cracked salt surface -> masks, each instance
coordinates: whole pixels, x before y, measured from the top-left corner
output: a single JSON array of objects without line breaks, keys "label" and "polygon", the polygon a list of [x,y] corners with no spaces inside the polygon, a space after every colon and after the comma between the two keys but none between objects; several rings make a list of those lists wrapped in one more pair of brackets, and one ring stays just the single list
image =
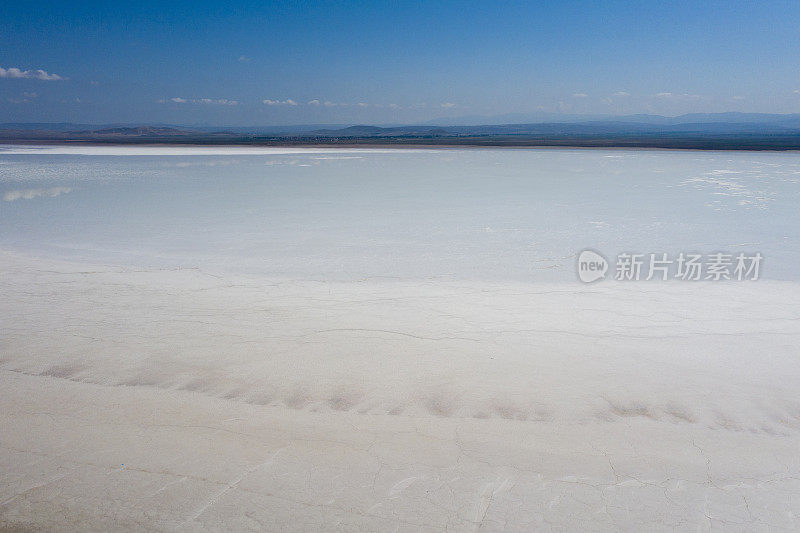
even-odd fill
[{"label": "cracked salt surface", "polygon": [[[173,157],[123,156],[0,154],[0,192],[71,187],[71,192],[0,204],[0,527],[58,529],[265,530],[797,530],[800,510],[800,305],[800,285],[791,266],[797,258],[797,182],[781,178],[800,166],[795,154],[711,154],[647,152],[539,151],[358,152],[358,159],[319,159],[318,153],[220,156],[181,154],[202,165],[176,165]],[[588,243],[628,249],[641,241],[676,248],[756,242],[771,266],[756,283],[577,283],[569,254]],[[735,194],[723,210],[705,208],[714,188],[681,186],[698,174],[744,180],[735,190],[767,191],[770,201],[755,211],[739,205]],[[564,268],[538,268],[541,257]]]}]

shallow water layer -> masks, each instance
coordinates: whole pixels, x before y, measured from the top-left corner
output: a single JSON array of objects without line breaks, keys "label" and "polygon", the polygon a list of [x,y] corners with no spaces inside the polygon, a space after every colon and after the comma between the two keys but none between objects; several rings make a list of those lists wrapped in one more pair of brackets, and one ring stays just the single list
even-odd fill
[{"label": "shallow water layer", "polygon": [[153,267],[188,267],[220,272],[254,273],[275,277],[348,280],[372,277],[536,281],[573,281],[576,252],[591,247],[613,259],[619,252],[664,253],[760,252],[765,256],[762,276],[778,279],[799,279],[795,266],[800,254],[800,154],[591,150],[345,150],[304,149],[104,147],[4,148],[0,152],[0,247],[66,258]]}]

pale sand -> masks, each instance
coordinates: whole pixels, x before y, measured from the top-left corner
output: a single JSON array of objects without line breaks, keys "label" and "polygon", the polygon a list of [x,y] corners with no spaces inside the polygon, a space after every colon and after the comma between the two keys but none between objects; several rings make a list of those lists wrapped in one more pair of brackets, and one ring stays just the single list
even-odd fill
[{"label": "pale sand", "polygon": [[597,285],[368,280],[348,284],[209,275],[195,270],[149,271],[65,263],[0,251],[0,524],[7,527],[61,529],[482,530],[763,530],[800,528],[800,283],[766,281],[750,283],[602,283]]}]

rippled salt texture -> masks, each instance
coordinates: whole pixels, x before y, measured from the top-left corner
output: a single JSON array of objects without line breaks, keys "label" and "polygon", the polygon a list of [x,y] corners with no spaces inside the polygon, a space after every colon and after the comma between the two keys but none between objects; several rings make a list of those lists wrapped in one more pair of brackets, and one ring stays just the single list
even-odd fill
[{"label": "rippled salt texture", "polygon": [[0,153],[0,246],[58,257],[154,267],[197,267],[217,272],[257,273],[275,277],[348,280],[370,277],[537,281],[573,280],[574,253],[589,246],[612,257],[619,252],[760,251],[765,257],[763,276],[778,279],[797,279],[796,261],[800,254],[800,156],[792,153],[734,153],[568,150],[348,150],[59,147],[33,149],[7,148]]}]

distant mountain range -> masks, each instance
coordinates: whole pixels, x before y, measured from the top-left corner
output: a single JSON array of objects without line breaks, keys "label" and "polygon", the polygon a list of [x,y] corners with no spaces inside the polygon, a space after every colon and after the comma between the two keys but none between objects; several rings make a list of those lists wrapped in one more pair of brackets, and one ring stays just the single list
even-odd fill
[{"label": "distant mountain range", "polygon": [[690,114],[673,117],[653,115],[632,115],[616,117],[598,117],[558,116],[562,120],[552,121],[477,125],[435,124],[382,126],[370,125],[307,125],[268,127],[231,127],[223,128],[161,124],[132,125],[128,124],[95,125],[64,123],[0,123],[0,142],[22,143],[27,142],[43,143],[50,142],[205,144],[301,145],[320,144],[382,144],[505,146],[600,146],[722,149],[800,149],[800,114],[713,113],[709,114]]},{"label": "distant mountain range", "polygon": [[616,122],[668,125],[691,123],[728,122],[737,123],[766,123],[779,122],[787,120],[796,124],[800,123],[800,114],[779,114],[728,112],[718,113],[692,113],[673,117],[648,114],[616,115],[599,115],[543,113],[523,114],[519,113],[499,115],[483,116],[476,115],[451,118],[439,118],[424,122],[423,125],[454,126],[487,125],[518,124]]}]

